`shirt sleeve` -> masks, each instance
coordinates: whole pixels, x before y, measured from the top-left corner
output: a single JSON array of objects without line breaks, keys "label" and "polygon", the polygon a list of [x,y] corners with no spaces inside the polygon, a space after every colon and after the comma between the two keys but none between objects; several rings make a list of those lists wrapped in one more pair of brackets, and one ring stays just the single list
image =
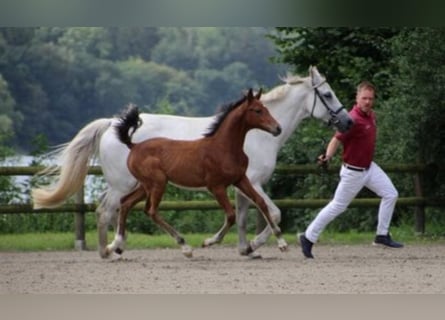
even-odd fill
[{"label": "shirt sleeve", "polygon": [[352,127],[349,131],[344,133],[337,131],[336,132],[334,135],[335,139],[336,138],[343,143],[344,143],[345,140],[347,140],[347,138],[349,135],[350,130],[352,130]]},{"label": "shirt sleeve", "polygon": [[350,137],[354,135],[356,119],[355,119],[353,114],[351,111],[349,114],[353,120],[354,122],[350,129],[348,131],[341,133],[343,132],[337,131],[334,135],[334,137],[341,141],[343,143],[350,138]]}]

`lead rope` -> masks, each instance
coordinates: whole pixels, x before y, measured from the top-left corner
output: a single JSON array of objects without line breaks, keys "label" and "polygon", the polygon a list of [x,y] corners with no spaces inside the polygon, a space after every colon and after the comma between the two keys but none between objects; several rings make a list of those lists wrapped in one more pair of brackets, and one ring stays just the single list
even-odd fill
[{"label": "lead rope", "polygon": [[[330,178],[329,176],[328,167],[328,163],[326,162],[321,163],[323,164],[318,165],[319,167],[319,171],[320,181],[323,187],[323,185],[329,187]],[[327,144],[326,140],[323,138],[319,139],[321,140],[322,145],[320,154],[323,154],[324,158],[326,156],[326,152]],[[318,158],[315,160],[318,161]]]}]

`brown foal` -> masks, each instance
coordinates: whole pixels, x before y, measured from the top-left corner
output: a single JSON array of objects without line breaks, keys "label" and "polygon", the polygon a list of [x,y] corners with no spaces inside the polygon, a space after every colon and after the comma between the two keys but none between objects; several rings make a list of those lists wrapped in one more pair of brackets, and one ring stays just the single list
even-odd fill
[{"label": "brown foal", "polygon": [[[207,190],[212,193],[226,214],[224,225],[214,236],[204,241],[203,246],[209,246],[222,241],[226,233],[235,222],[235,211],[228,198],[226,189],[231,185],[235,186],[255,204],[261,212],[277,238],[280,251],[287,250],[287,244],[281,235],[280,229],[272,219],[264,200],[255,190],[246,176],[246,171],[249,160],[243,150],[246,135],[250,129],[261,129],[276,136],[281,133],[281,127],[271,115],[266,107],[260,102],[261,90],[254,96],[251,88],[242,99],[225,107],[203,138],[191,141],[156,138],[146,140],[140,143],[131,143],[131,137],[140,124],[139,113],[137,107],[131,106],[121,118],[116,130],[120,141],[131,149],[126,163],[132,175],[138,180],[139,184],[133,191],[122,198],[120,211],[118,229],[113,243],[107,246],[107,253],[115,252],[120,255],[123,251],[127,215],[132,207],[141,200],[146,199],[144,211],[156,223],[174,238],[178,244],[182,246],[183,254],[188,257],[192,257],[192,251],[180,234],[159,215],[158,208],[168,182],[186,188]],[[128,134],[131,128],[133,133]]]}]

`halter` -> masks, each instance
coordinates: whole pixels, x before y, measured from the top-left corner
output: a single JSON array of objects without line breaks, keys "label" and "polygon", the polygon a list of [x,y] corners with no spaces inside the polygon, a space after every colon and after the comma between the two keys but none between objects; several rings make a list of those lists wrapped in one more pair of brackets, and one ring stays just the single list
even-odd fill
[{"label": "halter", "polygon": [[332,123],[338,122],[339,121],[334,119],[336,119],[338,114],[346,107],[342,106],[336,111],[332,110],[326,102],[323,97],[320,93],[318,89],[320,86],[326,82],[326,80],[324,80],[319,83],[315,85],[313,83],[312,87],[314,90],[314,100],[310,116],[313,117],[314,112],[316,104],[317,97],[319,98],[323,105],[329,112],[331,118],[329,122]]}]

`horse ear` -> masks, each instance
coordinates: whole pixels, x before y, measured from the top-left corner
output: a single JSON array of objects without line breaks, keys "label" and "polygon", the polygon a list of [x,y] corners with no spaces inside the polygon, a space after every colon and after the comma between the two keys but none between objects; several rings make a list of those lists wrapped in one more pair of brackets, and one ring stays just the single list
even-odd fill
[{"label": "horse ear", "polygon": [[316,66],[310,66],[309,70],[312,81],[312,85],[315,86],[322,82],[321,76]]},{"label": "horse ear", "polygon": [[262,88],[260,88],[260,89],[255,96],[255,98],[259,100],[262,94]]},{"label": "horse ear", "polygon": [[252,88],[250,88],[247,95],[247,99],[249,102],[253,99],[253,95]]}]

